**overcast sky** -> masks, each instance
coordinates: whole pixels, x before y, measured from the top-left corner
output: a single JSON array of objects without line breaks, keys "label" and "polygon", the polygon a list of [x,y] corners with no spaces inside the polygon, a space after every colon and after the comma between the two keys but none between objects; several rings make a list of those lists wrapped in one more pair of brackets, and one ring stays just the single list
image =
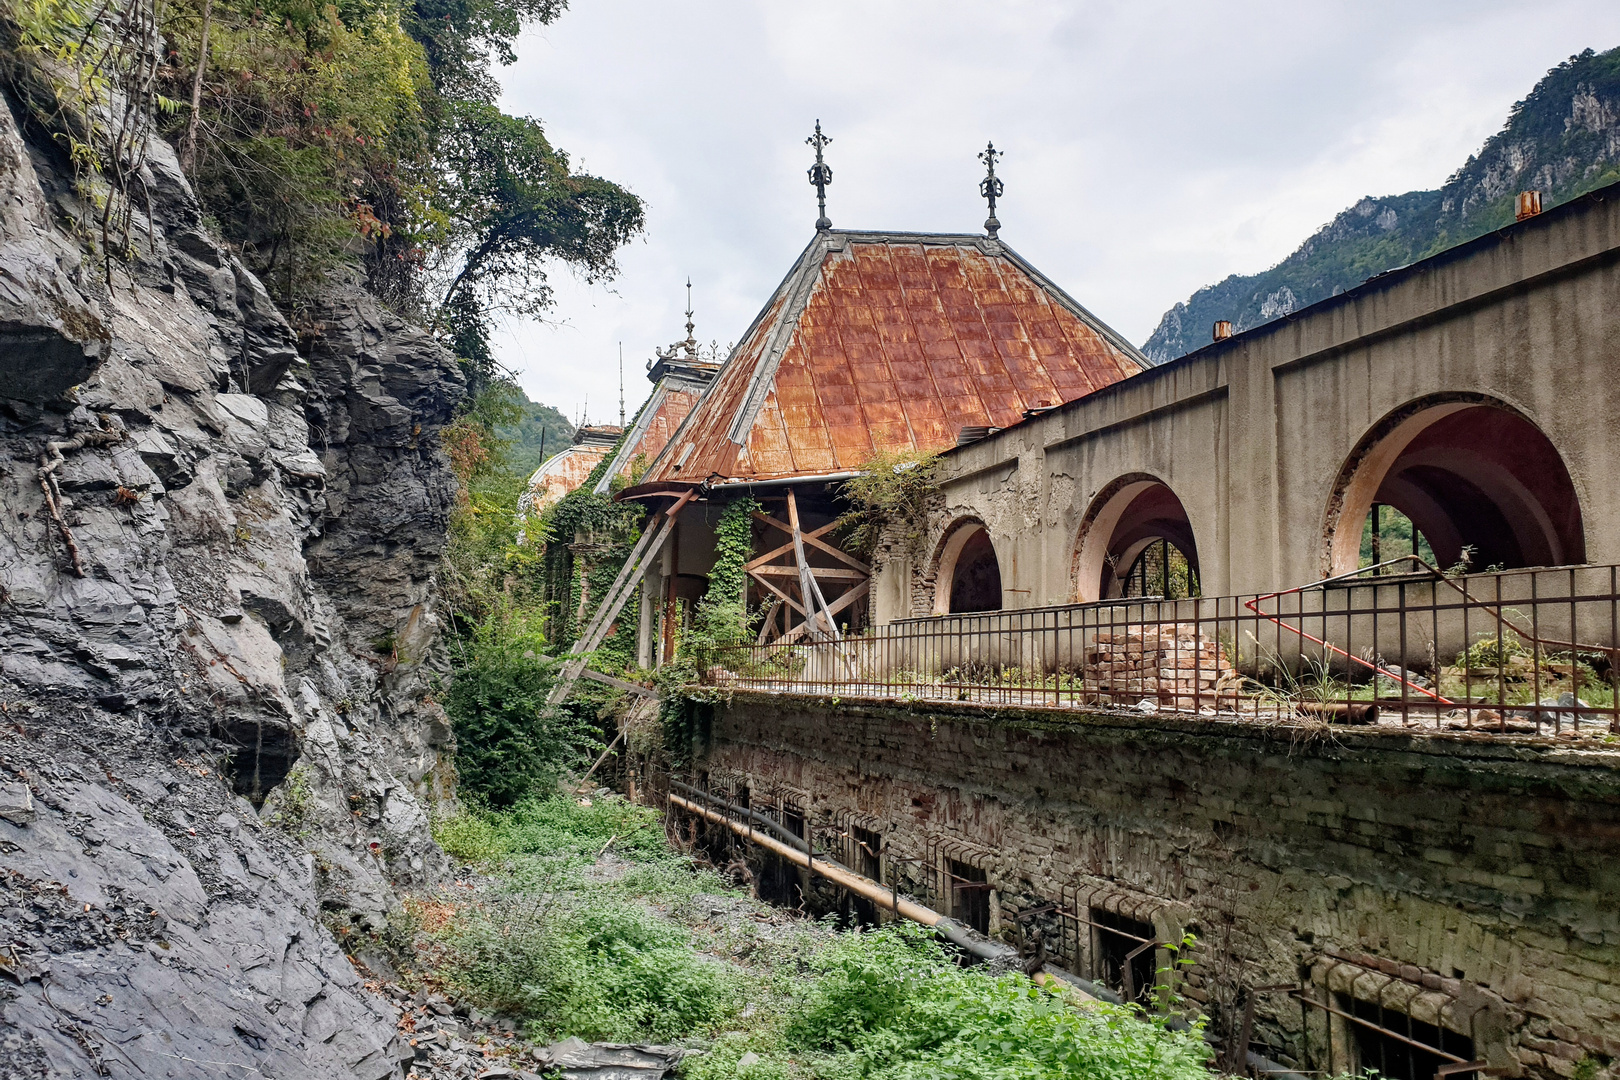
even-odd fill
[{"label": "overcast sky", "polygon": [[1485,140],[1546,70],[1577,51],[1620,45],[1620,4],[1610,0],[1336,3],[1054,2],[1050,0],[574,0],[558,23],[525,34],[516,64],[502,71],[505,110],[536,116],[579,167],[628,186],[647,202],[647,232],[621,254],[621,276],[610,286],[583,286],[564,269],[552,273],[559,301],[552,320],[509,324],[497,337],[497,352],[535,399],[600,422],[617,420],[617,344],[623,342],[630,409],[646,394],[645,365],[654,347],[683,338],[684,282],[691,276],[699,340],[736,340],[812,236],[816,212],[805,139],[818,116],[831,137],[829,215],[835,227],[975,233],[985,217],[975,155],[990,137],[1003,151],[1002,237],[1106,322],[1140,345],[1170,305],[1223,276],[1268,268],[1356,198],[1437,186]]}]

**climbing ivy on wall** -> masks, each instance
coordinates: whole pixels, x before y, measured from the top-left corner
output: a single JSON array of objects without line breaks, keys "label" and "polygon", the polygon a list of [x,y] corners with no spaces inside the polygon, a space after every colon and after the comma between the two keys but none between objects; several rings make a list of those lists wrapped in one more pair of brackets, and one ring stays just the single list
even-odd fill
[{"label": "climbing ivy on wall", "polygon": [[[555,652],[565,652],[571,646],[609,588],[637,540],[647,512],[639,503],[615,503],[610,494],[596,494],[593,490],[618,451],[616,446],[579,486],[546,511],[543,520],[548,543],[540,565],[549,639]],[[617,630],[597,650],[607,666],[625,667],[635,661],[639,598],[636,592],[619,616]]]},{"label": "climbing ivy on wall", "polygon": [[753,552],[753,514],[759,511],[759,504],[749,496],[728,503],[715,526],[715,559],[710,571],[708,586],[694,613],[693,626],[681,643],[702,669],[706,666],[715,651],[743,643],[748,639],[751,619],[746,600],[746,564]]}]

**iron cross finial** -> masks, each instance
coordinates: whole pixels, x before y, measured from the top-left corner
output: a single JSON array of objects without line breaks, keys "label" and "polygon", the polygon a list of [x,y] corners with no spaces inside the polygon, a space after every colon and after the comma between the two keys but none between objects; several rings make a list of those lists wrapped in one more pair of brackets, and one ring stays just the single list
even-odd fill
[{"label": "iron cross finial", "polygon": [[980,185],[980,195],[988,201],[989,215],[984,224],[989,238],[997,239],[1000,223],[996,215],[996,200],[1004,193],[1004,183],[995,176],[995,161],[1004,153],[995,149],[992,141],[987,143],[986,150],[981,152],[976,157],[987,166],[987,175]]},{"label": "iron cross finial", "polygon": [[808,170],[809,183],[817,189],[819,214],[816,225],[817,231],[830,230],[831,223],[826,214],[825,188],[832,182],[833,176],[832,169],[823,161],[823,148],[833,140],[824,135],[818,118],[813,136],[807,138],[806,143],[815,148],[816,158],[814,166]]}]

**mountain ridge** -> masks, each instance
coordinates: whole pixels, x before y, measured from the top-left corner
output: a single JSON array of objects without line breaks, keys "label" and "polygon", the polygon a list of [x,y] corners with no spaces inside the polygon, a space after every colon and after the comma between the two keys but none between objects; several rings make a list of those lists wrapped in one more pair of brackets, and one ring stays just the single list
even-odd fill
[{"label": "mountain ridge", "polygon": [[1540,189],[1545,210],[1620,179],[1620,47],[1598,54],[1590,48],[1554,67],[1510,110],[1505,125],[1438,188],[1360,199],[1307,239],[1296,251],[1268,270],[1248,275],[1233,275],[1201,289],[1166,312],[1141,349],[1155,363],[1167,362],[1208,343],[1214,321],[1230,320],[1236,333],[1251,329],[1353,287],[1378,274],[1424,258],[1513,222],[1517,192]]}]

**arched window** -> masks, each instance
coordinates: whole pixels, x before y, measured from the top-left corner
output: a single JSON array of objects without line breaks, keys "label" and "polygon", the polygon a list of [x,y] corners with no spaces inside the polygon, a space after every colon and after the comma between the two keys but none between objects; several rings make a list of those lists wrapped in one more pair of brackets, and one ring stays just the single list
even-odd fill
[{"label": "arched window", "polygon": [[960,614],[1001,610],[1002,606],[1002,584],[999,563],[989,535],[982,522],[967,520],[959,523],[949,531],[941,545],[935,580],[935,614]]},{"label": "arched window", "polygon": [[[1335,575],[1413,551],[1440,567],[1476,570],[1573,564],[1585,561],[1584,538],[1579,504],[1570,475],[1555,447],[1534,423],[1502,403],[1472,399],[1415,403],[1386,419],[1369,432],[1341,472],[1330,510],[1328,566]],[[1372,559],[1374,542],[1381,560]]]},{"label": "arched window", "polygon": [[1084,518],[1076,562],[1076,596],[1082,603],[1131,595],[1183,599],[1200,595],[1198,556],[1190,522],[1181,501],[1165,483],[1144,474],[1117,479],[1099,494]]}]

